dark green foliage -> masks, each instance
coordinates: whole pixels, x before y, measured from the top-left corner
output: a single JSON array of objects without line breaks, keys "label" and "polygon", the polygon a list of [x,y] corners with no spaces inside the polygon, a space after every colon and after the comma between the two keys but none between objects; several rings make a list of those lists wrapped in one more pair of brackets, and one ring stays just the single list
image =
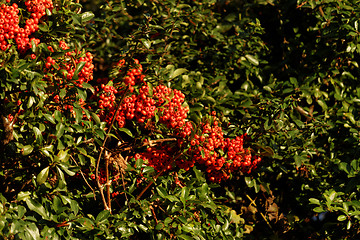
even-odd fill
[{"label": "dark green foliage", "polygon": [[[1,108],[2,117],[21,109],[21,125],[14,125],[13,140],[5,144],[8,137],[5,122],[1,123],[0,218],[0,236],[6,239],[147,239],[355,239],[359,233],[360,199],[359,193],[360,149],[360,113],[359,56],[360,52],[359,31],[360,7],[356,1],[314,1],[264,1],[260,0],[244,1],[209,0],[199,1],[152,0],[106,1],[93,0],[77,4],[65,1],[64,6],[55,11],[39,29],[44,34],[43,42],[52,42],[68,37],[74,38],[70,49],[86,49],[94,54],[94,79],[110,75],[118,77],[123,73],[112,70],[114,63],[122,59],[138,58],[143,66],[147,81],[153,85],[164,84],[183,91],[190,109],[190,118],[196,125],[213,110],[217,111],[227,137],[233,137],[247,132],[246,147],[262,156],[262,161],[257,170],[248,175],[234,172],[230,180],[217,184],[208,182],[200,166],[187,171],[171,172],[156,176],[153,169],[139,161],[129,160],[127,171],[112,190],[121,192],[120,196],[113,198],[111,213],[104,209],[95,181],[86,183],[79,175],[81,169],[89,180],[90,173],[95,173],[97,158],[106,135],[106,126],[93,111],[82,109],[75,99],[91,99],[94,90],[90,84],[55,90],[44,80],[44,66],[35,65],[17,54],[14,46],[5,53],[0,50]],[[62,99],[72,98],[75,115],[45,108],[53,101],[43,95],[49,91],[58,91]],[[135,126],[119,129],[111,136],[116,145],[118,136],[136,142],[148,137]],[[40,44],[36,49],[38,55],[47,52],[46,46]],[[78,64],[75,76],[81,71],[85,64]],[[22,101],[21,107],[16,105],[17,99]],[[88,118],[80,118],[84,113]]]}]

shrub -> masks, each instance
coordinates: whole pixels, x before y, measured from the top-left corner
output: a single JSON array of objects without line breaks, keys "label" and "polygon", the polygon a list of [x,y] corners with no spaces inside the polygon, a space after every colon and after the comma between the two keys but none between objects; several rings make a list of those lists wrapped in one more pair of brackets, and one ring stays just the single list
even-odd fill
[{"label": "shrub", "polygon": [[0,113],[1,154],[0,235],[6,239],[76,239],[141,238],[168,239],[237,239],[280,238],[351,239],[358,235],[358,202],[359,89],[356,83],[358,75],[358,6],[351,1],[244,1],[173,1],[90,1],[86,2],[31,0],[25,2],[12,0],[0,3],[0,62],[1,96]]}]

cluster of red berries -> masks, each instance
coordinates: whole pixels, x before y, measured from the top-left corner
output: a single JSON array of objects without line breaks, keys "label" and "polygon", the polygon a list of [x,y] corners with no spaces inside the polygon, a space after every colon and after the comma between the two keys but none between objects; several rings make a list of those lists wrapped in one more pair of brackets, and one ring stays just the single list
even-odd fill
[{"label": "cluster of red berries", "polygon": [[[77,79],[74,83],[81,87],[83,83],[86,83],[93,80],[93,72],[94,66],[92,62],[93,58],[92,54],[89,51],[84,54],[77,50],[66,52],[65,56],[59,58],[55,60],[50,56],[46,58],[45,68],[50,72],[56,65],[58,71],[62,71],[63,77],[68,80],[72,80],[74,76],[77,66],[83,62],[85,64],[79,73],[78,71]],[[59,41],[59,47],[64,50],[69,49],[68,45],[63,41]]]},{"label": "cluster of red berries", "polygon": [[[159,122],[164,124],[170,129],[175,129],[179,128],[185,124],[185,120],[189,111],[188,107],[182,107],[184,100],[184,94],[177,90],[171,89],[163,85],[160,85],[153,89],[153,94],[150,94],[149,87],[146,84],[139,89],[139,94],[133,94],[129,97],[125,97],[119,108],[116,118],[119,127],[125,126],[127,120],[131,120],[135,119],[139,123],[144,123],[145,121],[154,118],[156,111],[159,117]],[[109,123],[110,123],[116,111],[115,101],[117,93],[122,92],[117,90],[111,86],[101,85],[102,90],[99,96],[99,108],[105,108],[105,110],[101,110],[99,114],[100,118]]]},{"label": "cluster of red berries", "polygon": [[[125,97],[122,103],[116,116],[116,120],[119,127],[124,127],[126,120],[131,120],[135,118],[138,123],[144,123],[146,119],[150,119],[154,116],[156,107],[155,106],[155,100],[148,96],[148,86],[144,86],[140,88],[138,95],[134,94],[128,97]],[[101,110],[99,114],[100,118],[109,123],[110,123],[116,111],[115,100],[115,96],[118,92],[115,88],[107,86],[102,87],[108,91],[100,94],[99,108],[107,108],[107,111]]]},{"label": "cluster of red berries", "polygon": [[[120,105],[115,119],[119,127],[124,127],[127,121],[135,121],[141,124],[150,121],[156,124],[155,115],[157,116],[157,121],[165,126],[172,134],[178,138],[177,144],[170,145],[165,142],[161,144],[148,147],[146,151],[135,154],[134,159],[143,159],[145,164],[152,167],[157,171],[169,170],[176,166],[187,171],[196,164],[203,166],[207,175],[209,180],[213,182],[220,182],[229,178],[232,172],[238,172],[249,173],[256,168],[261,159],[259,156],[253,156],[250,150],[243,147],[244,141],[244,136],[239,136],[234,139],[226,138],[220,125],[219,120],[216,116],[216,112],[212,112],[211,116],[207,121],[196,128],[194,128],[191,122],[186,120],[189,108],[184,106],[185,96],[181,91],[161,85],[151,88],[143,81],[142,68],[138,61],[134,62],[138,64],[137,72],[133,69],[122,79],[113,79],[110,84],[109,79],[99,79],[97,82],[102,85],[97,90],[95,97],[101,110],[99,114],[100,118],[110,124],[117,110],[116,100],[125,93],[124,84],[129,87],[138,86],[138,90],[131,95],[125,97]],[[170,164],[175,152],[180,149],[188,149],[186,153],[180,159],[176,159],[175,164]],[[117,66],[124,67],[125,61],[120,61]]]},{"label": "cluster of red berries", "polygon": [[[137,69],[130,69],[127,74],[117,87],[105,84],[110,82],[106,79],[100,79],[96,81],[102,84],[97,89],[97,95],[98,106],[101,110],[99,114],[100,118],[106,122],[110,123],[116,112],[116,106],[115,102],[117,95],[121,95],[125,92],[122,83],[131,88],[135,85],[142,85],[139,89],[138,93],[135,93],[130,96],[124,98],[115,117],[119,127],[125,127],[126,121],[135,119],[139,123],[144,123],[145,121],[154,118],[156,111],[159,117],[159,122],[167,126],[168,128],[175,129],[179,128],[185,124],[185,120],[189,111],[188,107],[183,107],[185,96],[181,91],[171,89],[161,84],[150,91],[150,87],[146,85],[143,79],[144,75],[141,74],[142,70],[142,66],[136,58],[134,61],[137,65]],[[126,61],[122,60],[116,65],[123,68]],[[112,83],[117,82],[114,79]]]},{"label": "cluster of red berries", "polygon": [[[179,140],[175,149],[183,148],[186,143],[188,148],[185,157],[175,160],[176,166],[187,171],[196,164],[204,167],[209,180],[213,182],[220,182],[229,178],[231,172],[238,172],[249,173],[254,169],[256,169],[261,159],[259,156],[254,156],[249,149],[244,149],[244,134],[233,139],[225,138],[222,129],[219,125],[218,119],[215,116],[215,111],[212,115],[212,121],[208,123],[204,123],[195,131],[197,132],[191,140],[186,141],[194,130],[190,122],[186,122],[183,128],[178,132]],[[169,145],[164,144],[147,148],[146,152],[135,154],[134,159],[142,158],[148,166],[152,166],[156,171],[169,170],[174,166],[168,164],[174,156],[174,146],[170,147]]]},{"label": "cluster of red berries", "polygon": [[189,111],[189,107],[184,107],[182,106],[185,100],[185,95],[181,91],[174,89],[169,88],[163,85],[160,85],[153,89],[153,97],[156,101],[156,107],[158,108],[159,116],[159,122],[163,123],[170,129],[176,129],[181,128],[185,124],[185,120]]},{"label": "cluster of red berries", "polygon": [[142,153],[138,153],[133,157],[137,160],[138,159],[142,159],[147,166],[149,166],[153,167],[156,171],[169,170],[173,167],[170,163],[171,160],[174,155],[174,148],[173,148],[168,145],[164,144],[161,144],[155,147],[148,147],[146,151]]},{"label": "cluster of red berries", "polygon": [[191,147],[188,151],[193,155],[192,159],[193,161],[206,167],[206,172],[210,181],[216,182],[220,182],[229,178],[230,172],[240,171],[244,173],[249,173],[256,168],[261,159],[259,156],[252,156],[251,151],[243,148],[244,140],[244,136],[237,136],[235,139],[225,138],[222,129],[219,125],[218,119],[215,117],[216,113],[214,112],[212,117],[212,121],[209,123],[202,124],[198,130],[200,133],[194,135],[194,139],[192,139],[190,143]]},{"label": "cluster of red berries", "polygon": [[[38,25],[41,19],[46,13],[46,9],[52,11],[53,7],[53,4],[51,0],[26,0],[25,3],[27,10],[31,15],[25,22],[24,28],[19,26],[20,22],[18,5],[14,3],[10,6],[3,4],[0,7],[0,48],[4,51],[10,47],[9,40],[14,39],[17,45],[17,47],[20,53],[24,53],[31,48],[32,40],[37,46],[41,41],[38,39],[29,37],[31,34],[38,30]],[[32,56],[33,60],[35,58]]]},{"label": "cluster of red berries", "polygon": [[[141,64],[140,64],[138,59],[134,59],[134,64],[137,66],[134,68],[130,69],[126,72],[126,76],[122,79],[122,81],[125,85],[129,87],[129,91],[132,92],[134,91],[134,87],[135,85],[139,85],[144,83],[144,79],[145,75],[142,74],[143,69]],[[119,68],[119,72],[123,71],[124,70],[126,61],[123,59],[122,59],[115,65]]]}]

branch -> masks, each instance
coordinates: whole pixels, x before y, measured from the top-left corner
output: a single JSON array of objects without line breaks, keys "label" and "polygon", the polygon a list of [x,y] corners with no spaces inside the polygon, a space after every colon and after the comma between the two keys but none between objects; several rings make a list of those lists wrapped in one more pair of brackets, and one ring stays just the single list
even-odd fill
[{"label": "branch", "polygon": [[98,158],[97,161],[95,174],[97,185],[99,189],[101,196],[105,209],[105,210],[109,210],[111,212],[110,206],[108,206],[107,202],[104,195],[103,188],[100,183],[99,176],[99,168],[100,162],[103,152],[105,148],[106,143],[108,139],[113,126],[115,122],[116,117],[119,111],[121,105],[128,91],[128,89],[127,87],[119,103],[118,104],[110,125],[102,145],[100,148],[100,153]]},{"label": "branch", "polygon": [[313,115],[312,115],[314,108],[313,104],[310,108],[310,112],[308,112],[301,107],[300,106],[296,106],[295,109],[297,111],[302,115],[307,118],[305,119],[308,121],[309,121],[313,119]]},{"label": "branch", "polygon": [[110,211],[111,214],[111,203],[110,190],[110,186],[111,184],[109,180],[109,160],[111,153],[109,154],[106,150],[105,155],[105,162],[106,178],[106,183],[107,199],[107,206],[109,207]]},{"label": "branch", "polygon": [[[150,140],[148,142],[144,142],[141,146],[138,147],[150,146],[153,146],[159,143],[173,141],[177,141],[177,138],[168,138],[164,139]],[[121,148],[121,145],[120,147],[120,151],[122,152],[130,150],[134,148],[134,146],[130,146],[125,148]]]},{"label": "branch", "polygon": [[[81,169],[80,168],[80,173],[82,176],[84,180],[87,185],[92,191],[94,195],[94,199],[96,200],[95,191],[91,186],[86,179],[84,174],[83,173]],[[78,167],[80,167],[74,157],[70,155],[70,157],[75,163]]]},{"label": "branch", "polygon": [[272,231],[272,227],[265,215],[258,209],[256,204],[255,201],[256,200],[253,200],[247,193],[246,196],[251,202],[250,204],[252,204],[256,207],[260,214],[267,224]]}]

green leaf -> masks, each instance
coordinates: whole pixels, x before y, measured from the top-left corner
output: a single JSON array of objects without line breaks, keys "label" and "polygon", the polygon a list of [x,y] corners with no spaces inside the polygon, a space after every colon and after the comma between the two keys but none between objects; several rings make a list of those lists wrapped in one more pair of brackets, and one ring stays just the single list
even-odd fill
[{"label": "green leaf", "polygon": [[56,214],[60,214],[62,212],[67,209],[67,207],[63,207],[63,205],[60,198],[57,196],[55,196],[53,200],[52,208],[53,208],[56,213]]},{"label": "green leaf", "polygon": [[70,155],[68,153],[69,150],[65,150],[64,152],[64,150],[60,150],[58,154],[57,155],[58,158],[56,159],[61,162],[65,162],[69,159]]},{"label": "green leaf", "polygon": [[30,198],[31,194],[32,193],[28,191],[24,192],[23,191],[19,192],[19,193],[17,197],[17,200],[20,201],[25,200],[29,198]]},{"label": "green leaf", "polygon": [[253,187],[253,182],[251,178],[252,177],[245,177],[244,179],[246,184],[247,184],[248,187]]},{"label": "green leaf", "polygon": [[74,215],[77,215],[79,211],[79,206],[78,202],[74,200],[70,200],[70,205],[72,212],[73,210]]},{"label": "green leaf", "polygon": [[[86,63],[87,62],[81,62],[76,66],[74,74],[72,79],[75,80],[79,79],[78,78],[78,75],[81,70],[82,70]],[[83,98],[85,100],[86,98],[87,97]],[[79,89],[78,90],[79,92]]]},{"label": "green leaf", "polygon": [[91,115],[94,120],[98,125],[99,123],[100,125],[101,121],[99,117],[96,113],[92,112],[91,111]]},{"label": "green leaf", "polygon": [[40,144],[41,143],[43,139],[42,132],[38,129],[40,128],[34,127],[33,128],[33,129],[35,136],[36,139],[39,140]]},{"label": "green leaf", "polygon": [[125,133],[129,136],[133,138],[134,138],[134,137],[130,130],[126,128],[119,128],[118,130]]},{"label": "green leaf", "polygon": [[36,240],[40,240],[41,239],[40,236],[39,230],[36,225],[35,223],[30,223],[26,225],[25,226],[25,231],[27,231],[32,239]]},{"label": "green leaf", "polygon": [[178,216],[178,218],[176,218],[182,222],[182,223],[186,224],[187,223],[187,219],[183,216]]},{"label": "green leaf", "polygon": [[38,174],[36,179],[38,184],[40,185],[44,183],[47,180],[49,172],[49,166],[45,168]]},{"label": "green leaf", "polygon": [[258,58],[257,60],[253,55],[246,54],[245,56],[250,63],[256,66],[260,65],[259,64]]},{"label": "green leaf", "polygon": [[302,156],[296,155],[295,154],[294,158],[296,165],[296,167],[299,167],[297,168],[301,167],[302,163],[303,165],[302,158],[303,160]]},{"label": "green leaf", "polygon": [[75,108],[73,109],[75,113],[75,123],[78,123],[82,120],[83,116],[83,110],[80,108]]},{"label": "green leaf", "polygon": [[56,127],[56,134],[55,134],[57,138],[63,137],[61,136],[64,134],[65,126],[65,124],[64,126],[61,122],[57,124]]},{"label": "green leaf", "polygon": [[27,205],[29,209],[37,213],[41,216],[46,220],[48,220],[49,217],[48,214],[43,206],[37,201],[33,199],[29,198],[28,198],[25,200]]},{"label": "green leaf", "polygon": [[313,204],[320,205],[320,201],[319,200],[314,198],[310,198],[309,200],[310,204]]},{"label": "green leaf", "polygon": [[53,124],[55,124],[56,123],[54,117],[53,117],[49,114],[44,114],[44,116],[47,120]]},{"label": "green leaf", "polygon": [[78,169],[78,167],[69,166],[65,163],[61,163],[57,165],[60,166],[62,170],[63,170],[70,176],[74,176],[76,173],[76,169]]},{"label": "green leaf", "polygon": [[71,16],[73,20],[73,24],[76,25],[81,25],[81,20],[82,22],[81,16],[78,15],[78,14],[74,14]]},{"label": "green leaf", "polygon": [[97,215],[95,222],[99,224],[100,224],[104,222],[108,219],[111,214],[110,215],[110,211],[106,210],[105,210],[101,212]]},{"label": "green leaf", "polygon": [[326,111],[328,108],[327,104],[325,103],[326,102],[320,99],[319,100],[318,98],[317,103],[322,107],[323,111]]},{"label": "green leaf", "polygon": [[177,69],[173,72],[170,74],[169,79],[171,79],[175,78],[180,75],[188,71],[189,70],[182,68],[178,68],[180,69]]},{"label": "green leaf", "polygon": [[25,156],[30,154],[33,150],[34,149],[32,145],[27,145],[23,147],[22,150],[22,154],[25,155]]},{"label": "green leaf", "polygon": [[349,220],[347,224],[347,229],[348,231],[351,227],[351,221]]},{"label": "green leaf", "polygon": [[344,215],[339,215],[341,216],[338,216],[337,220],[340,221],[344,221],[348,218]]},{"label": "green leaf", "polygon": [[146,48],[149,49],[151,48],[151,41],[147,39],[141,39],[141,41]]},{"label": "green leaf", "polygon": [[77,219],[77,222],[84,226],[86,229],[91,230],[94,228],[94,224],[92,220],[88,218],[79,218],[81,219]]},{"label": "green leaf", "polygon": [[181,234],[177,236],[179,239],[189,240],[193,240],[194,238],[184,234]]},{"label": "green leaf", "polygon": [[162,187],[160,186],[159,185],[156,189],[158,193],[161,198],[166,198],[167,194],[166,190]]},{"label": "green leaf", "polygon": [[94,18],[95,15],[91,12],[85,12],[81,14],[81,22],[84,23],[91,20],[93,18]]},{"label": "green leaf", "polygon": [[314,207],[313,211],[319,213],[324,212],[324,211],[323,207],[320,206],[315,208]]}]

